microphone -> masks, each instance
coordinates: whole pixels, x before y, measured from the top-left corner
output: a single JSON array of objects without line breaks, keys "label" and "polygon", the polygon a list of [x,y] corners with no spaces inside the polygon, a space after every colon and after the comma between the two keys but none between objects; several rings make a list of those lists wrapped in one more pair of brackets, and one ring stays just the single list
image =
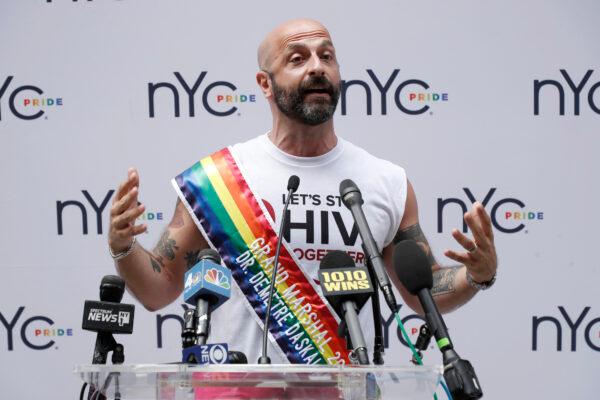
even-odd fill
[{"label": "microphone", "polygon": [[294,175],[293,175],[289,177],[287,186],[288,194],[291,192],[291,193],[295,193],[297,190],[299,186],[300,180],[298,176]]},{"label": "microphone", "polygon": [[[125,288],[125,283],[120,277],[112,275],[103,276],[100,286],[100,301],[85,301],[82,325],[82,329],[97,332],[92,364],[106,364],[108,353],[112,351],[111,360],[113,364],[122,364],[124,360],[124,347],[114,339],[113,333],[131,334],[133,330],[133,323],[135,306],[121,303]],[[98,383],[91,384],[88,393],[88,399],[106,400],[106,397],[101,393],[113,377],[112,372],[106,379],[103,389],[98,390]],[[115,398],[120,398],[119,388],[119,375],[115,372]],[[85,383],[81,391],[81,396],[83,395],[85,388]]]},{"label": "microphone", "polygon": [[318,273],[323,294],[329,303],[339,316],[343,316],[349,338],[348,346],[356,357],[360,365],[369,365],[369,359],[364,336],[358,320],[358,314],[373,292],[373,288],[367,267],[356,267],[354,261],[346,252],[335,250],[327,253],[321,261]]},{"label": "microphone", "polygon": [[248,361],[246,356],[243,352],[239,351],[229,351],[228,354],[228,363],[231,364],[248,364]]},{"label": "microphone", "polygon": [[186,308],[184,311],[183,322],[183,326],[181,335],[182,341],[182,348],[186,348],[190,347],[194,345],[196,340],[196,332],[195,309],[191,308]]},{"label": "microphone", "polygon": [[388,275],[385,270],[381,254],[374,239],[362,208],[363,200],[361,192],[355,183],[349,179],[341,181],[339,190],[343,203],[351,212],[362,240],[366,258],[370,262],[372,266],[385,299],[385,300],[394,315],[398,309],[397,304]]},{"label": "microphone", "polygon": [[92,364],[106,364],[108,352],[113,351],[112,360],[113,364],[120,364],[124,362],[123,346],[115,341],[112,335],[114,333],[125,334],[131,334],[133,330],[133,322],[135,309],[134,305],[124,304],[120,304],[125,288],[125,283],[120,277],[112,275],[103,276],[100,286],[100,301],[85,300],[82,324],[82,329],[97,332],[97,336]]},{"label": "microphone", "polygon": [[196,345],[190,347],[184,348],[182,353],[183,355],[182,364],[195,364],[202,365],[225,364],[248,364],[245,352],[229,350],[227,344],[223,343],[214,344]]},{"label": "microphone", "polygon": [[[373,363],[376,365],[383,365],[384,361],[383,356],[385,352],[385,346],[384,346],[381,311],[378,286],[376,285],[372,287],[374,291],[371,296],[372,314],[373,318],[374,334],[373,357]],[[369,275],[372,281],[376,281],[376,276],[374,272],[372,264],[367,257],[365,264],[369,271]],[[363,253],[367,254],[363,243],[362,247],[363,249]]]},{"label": "microphone", "polygon": [[298,176],[293,175],[288,178],[287,191],[288,191],[282,215],[274,260],[274,266],[271,278],[269,295],[268,297],[267,308],[264,320],[264,322],[262,353],[258,360],[258,364],[270,364],[271,361],[267,354],[267,346],[269,326],[269,322],[275,285],[275,281],[277,274],[279,257],[282,241],[283,230],[285,223],[287,211],[292,194],[296,192],[299,186],[300,180]]},{"label": "microphone", "polygon": [[184,278],[185,285],[183,294],[185,302],[196,307],[195,316],[195,345],[205,345],[210,332],[210,320],[211,312],[218,308],[218,307],[231,297],[231,273],[229,269],[220,265],[221,259],[218,253],[214,250],[209,248],[201,251],[198,256],[199,261],[186,272]]},{"label": "microphone", "polygon": [[457,400],[478,399],[483,396],[480,384],[471,363],[467,360],[462,360],[456,352],[443,319],[434,301],[430,291],[433,284],[432,272],[425,253],[415,241],[405,239],[397,244],[394,251],[394,269],[401,282],[410,293],[417,296],[423,308],[428,326],[432,333],[443,356],[444,372],[444,377],[453,398]]},{"label": "microphone", "polygon": [[106,301],[120,303],[122,299],[124,293],[125,287],[125,283],[120,277],[112,275],[106,275],[102,279],[100,287],[100,301]]},{"label": "microphone", "polygon": [[198,256],[199,261],[187,270],[184,277],[184,290],[183,295],[185,303],[196,306],[195,310],[187,309],[184,314],[184,324],[182,332],[182,362],[186,363],[209,364],[222,364],[228,362],[228,347],[226,343],[206,344],[210,331],[210,318],[213,311],[230,298],[232,277],[230,270],[220,264],[221,259],[217,251],[209,248],[201,251]]}]

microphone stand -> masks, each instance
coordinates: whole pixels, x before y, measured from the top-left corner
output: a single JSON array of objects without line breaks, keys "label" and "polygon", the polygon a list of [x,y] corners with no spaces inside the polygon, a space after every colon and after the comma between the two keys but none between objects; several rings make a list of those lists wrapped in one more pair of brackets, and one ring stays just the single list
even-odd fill
[{"label": "microphone stand", "polygon": [[[374,292],[371,299],[372,301],[372,307],[374,330],[373,364],[378,365],[383,365],[384,361],[383,357],[385,350],[383,339],[383,335],[379,294],[379,289],[377,284],[373,285]],[[372,282],[377,282],[373,267],[371,263],[371,260],[366,257],[366,265]],[[364,254],[366,255],[364,242],[362,246]]]},{"label": "microphone stand", "polygon": [[340,183],[340,196],[344,204],[350,211],[357,227],[361,238],[364,244],[362,244],[365,257],[371,264],[382,292],[385,300],[393,314],[397,313],[398,307],[389,278],[384,267],[381,254],[374,239],[362,207],[364,202],[361,192],[352,180],[346,179]]},{"label": "microphone stand", "polygon": [[[122,344],[116,342],[112,333],[108,332],[98,332],[93,357],[92,364],[106,364],[108,352],[112,351],[113,353],[111,358],[112,364],[122,364],[124,361],[124,348]],[[94,399],[105,400],[106,398],[94,385],[90,385],[90,389],[88,392],[88,400]],[[116,377],[118,386],[118,374]],[[117,396],[118,391],[118,387],[115,396]],[[95,396],[92,395],[97,392]]]},{"label": "microphone stand", "polygon": [[258,364],[271,364],[271,360],[267,355],[267,345],[270,314],[271,312],[273,295],[275,286],[275,280],[277,275],[278,263],[282,241],[283,230],[286,218],[286,213],[291,199],[291,195],[296,190],[288,189],[288,194],[284,208],[283,215],[280,226],[274,262],[273,270],[271,278],[271,283],[264,323],[264,330],[262,354],[258,361]]}]

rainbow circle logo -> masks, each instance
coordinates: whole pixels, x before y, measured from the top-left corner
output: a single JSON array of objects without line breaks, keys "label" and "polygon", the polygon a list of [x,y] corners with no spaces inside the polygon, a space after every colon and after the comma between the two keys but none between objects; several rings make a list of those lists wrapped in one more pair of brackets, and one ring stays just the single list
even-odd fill
[{"label": "rainbow circle logo", "polygon": [[230,285],[228,279],[223,272],[218,270],[214,268],[210,268],[212,269],[207,270],[204,277],[205,281],[225,289],[230,289]]}]

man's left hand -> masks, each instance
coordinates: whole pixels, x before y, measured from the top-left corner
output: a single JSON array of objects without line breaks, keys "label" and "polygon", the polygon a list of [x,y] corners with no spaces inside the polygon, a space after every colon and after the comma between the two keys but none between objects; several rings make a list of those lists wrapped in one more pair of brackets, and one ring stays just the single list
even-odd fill
[{"label": "man's left hand", "polygon": [[473,235],[473,239],[469,238],[457,229],[453,229],[452,235],[457,241],[467,252],[458,252],[451,250],[446,250],[444,254],[448,257],[456,261],[465,265],[473,280],[478,283],[489,282],[495,275],[497,268],[497,258],[491,221],[489,216],[481,203],[475,202],[473,207],[469,212],[465,213],[464,218]]}]

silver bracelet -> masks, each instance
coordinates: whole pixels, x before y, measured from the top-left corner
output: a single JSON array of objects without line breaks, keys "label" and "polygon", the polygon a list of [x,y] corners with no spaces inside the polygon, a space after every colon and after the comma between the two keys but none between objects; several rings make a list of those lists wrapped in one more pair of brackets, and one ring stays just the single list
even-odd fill
[{"label": "silver bracelet", "polygon": [[467,283],[473,288],[479,290],[486,290],[492,287],[494,284],[496,280],[496,272],[490,281],[486,282],[479,283],[474,281],[472,276],[468,270],[466,274]]},{"label": "silver bracelet", "polygon": [[112,250],[109,244],[108,248],[110,256],[116,261],[118,261],[124,258],[130,254],[133,250],[134,246],[136,242],[136,237],[134,236],[132,241],[129,247],[124,251],[120,253],[115,254]]}]

